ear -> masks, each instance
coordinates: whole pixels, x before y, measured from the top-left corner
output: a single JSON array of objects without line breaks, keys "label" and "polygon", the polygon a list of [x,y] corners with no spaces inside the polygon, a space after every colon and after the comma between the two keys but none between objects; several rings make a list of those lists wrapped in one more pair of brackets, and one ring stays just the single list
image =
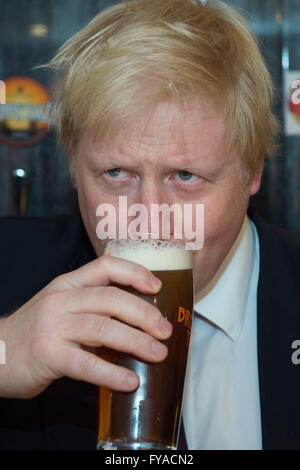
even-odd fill
[{"label": "ear", "polygon": [[249,195],[252,196],[256,194],[259,190],[260,188],[262,175],[263,171],[264,163],[262,163],[258,172],[253,175],[249,183]]}]

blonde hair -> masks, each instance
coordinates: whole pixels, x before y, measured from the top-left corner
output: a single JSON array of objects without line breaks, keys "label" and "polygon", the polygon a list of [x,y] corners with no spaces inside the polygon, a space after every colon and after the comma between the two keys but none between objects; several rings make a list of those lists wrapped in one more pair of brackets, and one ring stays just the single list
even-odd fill
[{"label": "blonde hair", "polygon": [[181,102],[190,97],[207,97],[217,104],[222,104],[224,111],[227,144],[239,151],[248,180],[260,169],[265,157],[271,154],[274,148],[274,137],[278,131],[278,122],[272,113],[273,87],[271,78],[259,49],[257,39],[248,24],[235,10],[218,0],[208,0],[205,4],[199,0],[125,0],[101,12],[84,28],[68,40],[59,50],[57,54],[45,67],[57,69],[61,76],[55,91],[54,102],[55,115],[54,120],[59,142],[67,152],[71,173],[75,177],[78,139],[83,131],[88,130],[99,136],[110,130],[115,130],[140,110],[149,109],[162,100],[173,98]]}]

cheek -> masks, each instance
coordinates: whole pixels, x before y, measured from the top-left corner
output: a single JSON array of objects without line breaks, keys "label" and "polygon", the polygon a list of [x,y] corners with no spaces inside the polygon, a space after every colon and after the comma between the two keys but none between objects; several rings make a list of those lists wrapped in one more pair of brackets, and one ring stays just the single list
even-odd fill
[{"label": "cheek", "polygon": [[96,210],[97,206],[101,203],[101,193],[98,187],[93,178],[85,177],[81,177],[78,181],[77,187],[79,204],[87,209],[92,210],[96,215]]},{"label": "cheek", "polygon": [[79,178],[77,185],[78,201],[81,215],[85,226],[90,236],[95,233],[97,220],[96,213],[98,205],[101,203],[101,198],[98,190],[95,184],[87,178]]},{"label": "cheek", "polygon": [[239,187],[234,191],[229,192],[225,191],[222,193],[217,195],[206,203],[204,208],[205,216],[205,240],[208,242],[212,242],[217,239],[230,237],[239,229],[246,214],[248,205],[248,198],[244,196],[240,187]]}]

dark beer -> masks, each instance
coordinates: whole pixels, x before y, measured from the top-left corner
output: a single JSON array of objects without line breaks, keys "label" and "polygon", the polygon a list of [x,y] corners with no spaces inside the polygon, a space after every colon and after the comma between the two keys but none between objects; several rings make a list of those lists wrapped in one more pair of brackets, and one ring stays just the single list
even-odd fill
[{"label": "dark beer", "polygon": [[[178,268],[183,267],[184,269],[165,269],[152,271],[162,282],[162,289],[157,295],[144,295],[131,288],[119,287],[135,294],[156,306],[161,312],[173,325],[173,332],[171,338],[163,342],[168,346],[168,356],[162,363],[148,363],[138,360],[134,356],[103,348],[100,355],[107,360],[132,370],[140,377],[140,386],[136,391],[128,393],[112,391],[104,387],[99,388],[99,412],[98,449],[176,449],[178,430],[181,412],[181,406],[193,310],[193,284],[190,253],[186,253],[183,260],[179,258],[177,262]],[[162,267],[170,267],[162,259]],[[176,265],[176,260],[172,258],[172,267]]]}]

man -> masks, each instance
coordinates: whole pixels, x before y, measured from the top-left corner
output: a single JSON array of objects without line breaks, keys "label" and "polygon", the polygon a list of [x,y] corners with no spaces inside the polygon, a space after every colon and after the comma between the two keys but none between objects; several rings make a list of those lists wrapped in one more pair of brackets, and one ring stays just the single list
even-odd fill
[{"label": "man", "polygon": [[197,449],[298,448],[300,439],[296,418],[299,414],[299,372],[291,360],[291,344],[299,335],[299,238],[276,231],[256,216],[252,221],[247,216],[249,197],[259,190],[264,159],[272,150],[277,124],[272,112],[272,83],[254,37],[243,19],[224,3],[181,0],[131,0],[104,11],[62,47],[49,66],[60,69],[61,80],[56,92],[56,127],[59,140],[67,152],[73,179],[77,189],[81,219],[2,220],[2,309],[4,316],[0,322],[0,337],[7,346],[7,364],[0,367],[1,447],[9,448],[95,448],[95,386],[104,385],[117,390],[132,391],[139,385],[138,377],[130,371],[109,363],[95,355],[92,348],[103,346],[134,354],[142,360],[162,361],[168,353],[161,341],[172,335],[171,327],[156,308],[109,284],[114,283],[130,285],[142,292],[153,293],[160,289],[160,282],[141,266],[109,256],[102,256],[102,245],[96,234],[98,204],[109,203],[117,208],[119,195],[127,196],[128,204],[141,203],[150,209],[152,204],[201,203],[205,205],[205,239],[203,249],[194,253],[193,267],[195,279],[196,304],[183,413],[188,448]]}]

